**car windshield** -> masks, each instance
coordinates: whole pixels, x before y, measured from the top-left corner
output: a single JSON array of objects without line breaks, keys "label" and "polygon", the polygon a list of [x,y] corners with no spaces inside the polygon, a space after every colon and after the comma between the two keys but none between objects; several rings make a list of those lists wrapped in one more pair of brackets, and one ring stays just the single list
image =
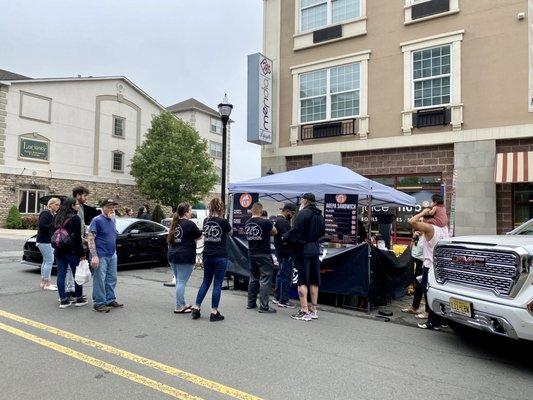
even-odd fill
[{"label": "car windshield", "polygon": [[526,222],[515,229],[512,231],[508,233],[511,235],[533,235],[533,219]]}]

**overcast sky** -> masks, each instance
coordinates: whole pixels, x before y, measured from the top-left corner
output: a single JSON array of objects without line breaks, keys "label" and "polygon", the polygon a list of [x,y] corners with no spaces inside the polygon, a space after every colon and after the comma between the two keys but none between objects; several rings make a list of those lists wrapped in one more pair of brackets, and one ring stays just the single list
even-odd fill
[{"label": "overcast sky", "polygon": [[234,106],[231,148],[231,181],[257,177],[260,173],[260,146],[246,143],[246,55],[261,51],[262,37],[262,0],[6,0],[0,0],[0,9],[3,16],[0,26],[0,68],[35,78],[45,77],[125,75],[165,107],[193,97],[215,109],[226,91]]}]

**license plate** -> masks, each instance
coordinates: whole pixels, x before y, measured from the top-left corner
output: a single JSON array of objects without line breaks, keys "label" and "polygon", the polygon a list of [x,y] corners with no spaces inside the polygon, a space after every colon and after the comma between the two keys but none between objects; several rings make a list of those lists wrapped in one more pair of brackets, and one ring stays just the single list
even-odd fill
[{"label": "license plate", "polygon": [[450,304],[451,312],[457,314],[469,317],[470,319],[472,316],[472,303],[465,301],[451,298],[450,300]]}]

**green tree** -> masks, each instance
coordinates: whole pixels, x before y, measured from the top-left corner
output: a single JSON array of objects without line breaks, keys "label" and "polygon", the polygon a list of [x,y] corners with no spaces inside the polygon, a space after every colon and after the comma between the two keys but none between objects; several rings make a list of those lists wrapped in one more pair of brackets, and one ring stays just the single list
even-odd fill
[{"label": "green tree", "polygon": [[7,217],[5,226],[9,229],[19,229],[23,228],[21,215],[18,209],[14,204],[10,209]]},{"label": "green tree", "polygon": [[141,193],[167,206],[176,206],[181,202],[188,202],[194,204],[204,197],[212,190],[218,179],[212,159],[207,155],[207,143],[192,127],[168,112],[164,111],[153,118],[151,126],[142,145],[137,149],[131,164],[131,174],[135,179]]}]

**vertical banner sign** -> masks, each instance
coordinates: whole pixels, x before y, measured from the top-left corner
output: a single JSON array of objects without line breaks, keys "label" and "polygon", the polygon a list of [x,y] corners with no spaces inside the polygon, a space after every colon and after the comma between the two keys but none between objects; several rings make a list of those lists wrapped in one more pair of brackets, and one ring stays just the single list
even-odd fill
[{"label": "vertical banner sign", "polygon": [[257,202],[259,197],[257,193],[235,193],[233,200],[233,236],[244,236],[244,226],[246,222],[251,216],[251,209],[253,204]]},{"label": "vertical banner sign", "polygon": [[259,53],[256,53],[248,56],[248,79],[247,83],[248,87],[247,112],[247,141],[252,143],[261,144],[272,144],[273,132],[273,112],[272,108],[273,102],[273,61]]},{"label": "vertical banner sign", "polygon": [[459,170],[455,169],[453,171],[452,180],[451,203],[450,207],[449,226],[449,232],[450,236],[454,236],[455,232],[456,209],[456,188],[458,175],[458,171]]},{"label": "vertical banner sign", "polygon": [[334,243],[355,244],[357,237],[357,227],[358,223],[357,219],[358,195],[332,194],[326,194],[324,210],[326,230],[325,240]]}]

